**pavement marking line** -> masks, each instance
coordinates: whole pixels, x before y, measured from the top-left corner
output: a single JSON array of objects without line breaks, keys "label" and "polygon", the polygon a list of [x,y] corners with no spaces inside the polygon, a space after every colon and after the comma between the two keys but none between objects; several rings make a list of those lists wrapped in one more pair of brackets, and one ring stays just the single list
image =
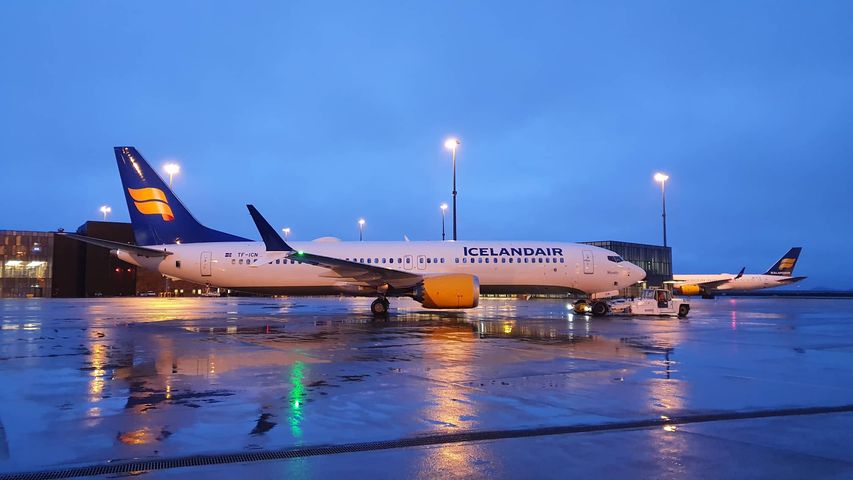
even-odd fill
[{"label": "pavement marking line", "polygon": [[224,454],[195,455],[167,458],[106,463],[60,469],[0,474],[0,480],[48,480],[90,476],[133,473],[176,468],[290,459],[339,454],[456,443],[568,434],[627,430],[711,422],[836,413],[853,413],[853,404],[836,406],[789,408],[734,412],[725,412],[676,416],[666,419],[657,418],[599,424],[587,424],[507,430],[475,431],[430,435],[392,440],[287,448],[283,449]]}]

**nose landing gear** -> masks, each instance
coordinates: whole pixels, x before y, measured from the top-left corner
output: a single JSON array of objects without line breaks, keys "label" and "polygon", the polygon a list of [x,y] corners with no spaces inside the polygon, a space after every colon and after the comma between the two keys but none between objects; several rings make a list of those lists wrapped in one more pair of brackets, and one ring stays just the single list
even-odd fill
[{"label": "nose landing gear", "polygon": [[387,315],[389,309],[390,303],[386,297],[380,297],[373,301],[371,305],[371,311],[375,317],[383,317]]}]

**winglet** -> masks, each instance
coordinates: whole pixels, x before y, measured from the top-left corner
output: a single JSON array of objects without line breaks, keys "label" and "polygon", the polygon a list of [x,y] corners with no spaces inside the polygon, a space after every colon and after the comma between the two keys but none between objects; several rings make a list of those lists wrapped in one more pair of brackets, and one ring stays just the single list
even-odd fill
[{"label": "winglet", "polygon": [[247,207],[266,247],[266,251],[294,251],[280,236],[276,231],[259,212],[253,205],[248,204]]},{"label": "winglet", "polygon": [[736,280],[742,277],[745,271],[745,267],[743,267],[739,273],[735,276],[733,280]]}]

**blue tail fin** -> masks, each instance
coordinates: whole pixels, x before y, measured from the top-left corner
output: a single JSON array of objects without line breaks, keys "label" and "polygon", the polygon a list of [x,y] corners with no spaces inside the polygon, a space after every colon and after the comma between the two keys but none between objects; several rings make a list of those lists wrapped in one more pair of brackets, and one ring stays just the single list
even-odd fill
[{"label": "blue tail fin", "polygon": [[801,247],[793,247],[768,270],[765,274],[766,275],[791,276],[802,249]]},{"label": "blue tail fin", "polygon": [[126,200],[137,245],[154,245],[184,243],[247,241],[247,239],[208,228],[197,221],[134,147],[127,146],[114,148]]}]

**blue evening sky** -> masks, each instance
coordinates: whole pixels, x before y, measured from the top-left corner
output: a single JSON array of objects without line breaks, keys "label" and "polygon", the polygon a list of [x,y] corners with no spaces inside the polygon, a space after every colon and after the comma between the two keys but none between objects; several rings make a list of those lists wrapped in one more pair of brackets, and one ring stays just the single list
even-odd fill
[{"label": "blue evening sky", "polygon": [[668,192],[669,235],[677,273],[763,271],[791,246],[805,247],[796,273],[811,277],[801,287],[852,288],[853,164],[853,3],[826,1],[635,2],[439,1],[112,2],[11,0],[0,3],[0,156],[4,206],[0,229],[71,229],[98,216],[101,203],[113,205],[113,220],[128,220],[111,147],[132,144],[156,167],[171,160],[182,164],[174,189],[201,222],[232,233],[258,238],[244,204],[254,202],[274,225],[291,227],[293,239],[305,240],[327,235],[356,240],[358,217],[367,219],[366,236],[370,240],[439,239],[441,220],[438,204],[450,201],[451,161],[441,144],[448,135],[459,135],[459,226],[461,239],[617,240],[660,243],[660,190],[651,177],[657,169],[671,174]]}]

